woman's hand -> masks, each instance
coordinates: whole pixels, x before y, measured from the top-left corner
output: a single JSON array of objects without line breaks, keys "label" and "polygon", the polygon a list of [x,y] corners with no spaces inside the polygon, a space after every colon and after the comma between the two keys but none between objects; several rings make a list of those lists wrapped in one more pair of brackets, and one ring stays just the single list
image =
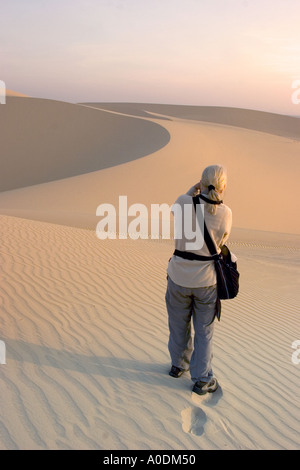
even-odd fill
[{"label": "woman's hand", "polygon": [[199,182],[194,185],[195,191],[199,192],[201,188],[201,182]]},{"label": "woman's hand", "polygon": [[193,187],[191,187],[187,193],[188,195],[193,196],[195,196],[200,193],[199,192],[201,188],[201,183],[200,182],[196,183]]}]

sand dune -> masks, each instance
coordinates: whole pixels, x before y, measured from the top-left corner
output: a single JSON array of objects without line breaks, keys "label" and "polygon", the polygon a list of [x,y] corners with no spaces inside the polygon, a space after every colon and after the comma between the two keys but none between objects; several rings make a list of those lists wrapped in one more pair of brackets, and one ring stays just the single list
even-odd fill
[{"label": "sand dune", "polygon": [[[298,173],[300,141],[283,116],[281,126],[264,114],[264,125],[259,130],[251,126],[252,112],[238,125],[212,111],[198,119],[177,108],[177,117],[164,106],[122,105],[104,110],[46,100],[12,98],[1,109],[1,129],[5,144],[1,151],[3,171],[2,182],[8,187],[20,188],[0,192],[0,279],[0,339],[6,344],[6,364],[0,365],[0,449],[160,449],[165,450],[256,449],[299,449],[300,415],[299,397],[300,365],[292,362],[293,342],[299,339],[299,258],[300,242]],[[128,195],[128,203],[171,203],[198,180],[204,165],[222,161],[228,168],[229,182],[225,200],[233,210],[234,226],[229,245],[238,258],[242,289],[236,299],[223,302],[221,322],[216,323],[214,345],[214,371],[222,387],[215,394],[202,397],[192,394],[189,373],[178,380],[169,377],[168,328],[164,301],[167,262],[173,251],[173,240],[99,240],[96,236],[96,207],[103,202],[117,205],[119,195]]]},{"label": "sand dune", "polygon": [[2,159],[5,163],[0,176],[0,191],[10,190],[72,176],[97,170],[115,165],[147,155],[167,144],[169,137],[167,131],[158,124],[139,119],[130,118],[68,103],[36,98],[29,98],[23,101],[16,97],[9,97],[5,106],[0,108],[0,134]]},{"label": "sand dune", "polygon": [[[68,128],[73,137],[74,128],[64,127],[45,153],[40,167],[35,164],[41,158],[36,146],[44,146],[50,142],[32,136],[22,150],[21,141],[12,140],[12,133],[7,137],[6,146],[10,146],[11,157],[2,178],[6,175],[6,185],[10,185],[8,175],[15,174],[21,186],[32,175],[40,183],[56,173],[57,181],[0,193],[0,212],[8,214],[83,227],[94,228],[98,220],[95,215],[98,204],[110,203],[118,207],[118,195],[127,195],[129,205],[137,202],[145,204],[150,212],[150,204],[163,203],[172,204],[179,194],[185,192],[193,184],[199,180],[203,167],[214,162],[221,162],[227,166],[229,177],[228,187],[225,197],[234,214],[234,227],[284,233],[300,233],[300,221],[295,215],[299,210],[298,176],[300,169],[300,141],[290,138],[238,127],[176,118],[165,120],[154,118],[133,118],[110,112],[44,100],[33,100],[39,111],[29,126],[34,130],[33,122],[41,120],[40,115],[47,116],[49,106],[54,115],[72,116],[72,122],[81,122],[79,116],[85,115],[88,126],[94,119],[97,124],[86,134],[79,133],[80,147],[71,138]],[[130,128],[134,134],[128,135],[127,145],[114,144],[115,136]],[[33,152],[26,157],[26,171],[15,172],[15,168],[23,168],[25,149],[31,146]],[[92,172],[93,164],[101,165],[102,159],[112,167]],[[63,157],[61,148],[57,156],[54,147],[63,141],[68,150]],[[84,174],[71,177],[74,167],[78,171],[84,166]],[[136,131],[141,124],[148,133],[143,135]],[[120,165],[124,159],[146,156]],[[104,126],[105,131],[98,137],[100,124]],[[16,126],[11,115],[11,128],[16,132]],[[106,145],[99,144],[105,133]],[[120,125],[118,133],[113,131],[116,124]],[[111,145],[116,146],[108,158]],[[156,126],[150,131],[148,125]],[[99,160],[93,158],[100,153]],[[82,154],[87,155],[82,162]],[[134,142],[135,135],[137,140],[136,146]]]},{"label": "sand dune", "polygon": [[225,107],[203,106],[193,106],[140,103],[135,104],[131,103],[87,103],[90,105],[104,109],[116,111],[139,116],[145,116],[153,114],[168,116],[168,119],[177,118],[221,124],[253,130],[291,138],[300,140],[300,118],[255,110]]},{"label": "sand dune", "polygon": [[239,449],[299,449],[300,416],[299,399],[300,366],[291,363],[292,342],[296,339],[299,321],[299,291],[295,274],[299,269],[299,252],[294,250],[250,247],[238,243],[231,246],[239,258],[242,275],[241,293],[235,301],[224,302],[221,321],[215,327],[214,368],[222,388],[213,395],[202,398],[191,393],[191,383],[188,373],[178,380],[168,377],[169,359],[167,350],[168,330],[164,300],[166,264],[172,250],[172,242],[120,240],[99,241],[93,232],[70,227],[1,216],[1,267],[3,300],[1,310],[1,335],[7,345],[7,365],[1,367],[0,389],[2,405],[0,411],[1,434],[0,449]]}]

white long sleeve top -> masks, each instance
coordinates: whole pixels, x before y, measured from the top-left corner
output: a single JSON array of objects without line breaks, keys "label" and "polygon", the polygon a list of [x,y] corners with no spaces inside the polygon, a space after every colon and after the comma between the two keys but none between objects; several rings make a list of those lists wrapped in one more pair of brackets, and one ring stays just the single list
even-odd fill
[{"label": "white long sleeve top", "polygon": [[[204,261],[192,260],[187,260],[177,256],[173,255],[168,264],[167,271],[168,276],[177,284],[184,287],[194,288],[201,287],[207,287],[216,284],[216,275],[213,260]],[[231,231],[232,223],[232,212],[230,208],[224,204],[217,205],[216,214],[211,214],[207,209],[208,203],[202,200],[204,207],[204,217],[207,228],[219,252],[221,247],[228,239]],[[193,196],[197,195],[198,191],[195,185],[185,194],[178,197],[175,203],[179,205],[184,212],[184,205],[192,205],[193,209],[188,212],[192,214],[192,223],[195,228],[196,221],[196,214],[194,209],[192,200]],[[186,244],[192,242],[185,235],[185,231],[183,228],[181,238],[175,239],[175,249],[183,251],[190,251],[199,255],[206,256],[210,256],[210,253],[204,241],[202,248],[195,250],[186,250]]]}]

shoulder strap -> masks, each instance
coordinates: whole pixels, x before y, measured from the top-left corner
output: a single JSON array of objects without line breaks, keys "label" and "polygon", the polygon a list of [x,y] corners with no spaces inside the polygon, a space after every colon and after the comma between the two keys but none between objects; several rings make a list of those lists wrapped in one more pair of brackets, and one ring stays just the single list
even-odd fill
[{"label": "shoulder strap", "polygon": [[[204,239],[209,250],[211,255],[213,256],[215,255],[219,256],[215,247],[215,245],[209,233],[204,220]],[[195,196],[197,197],[193,197],[193,202],[196,213],[197,216],[197,209],[196,211],[197,204],[201,204],[200,203],[199,197]]]}]

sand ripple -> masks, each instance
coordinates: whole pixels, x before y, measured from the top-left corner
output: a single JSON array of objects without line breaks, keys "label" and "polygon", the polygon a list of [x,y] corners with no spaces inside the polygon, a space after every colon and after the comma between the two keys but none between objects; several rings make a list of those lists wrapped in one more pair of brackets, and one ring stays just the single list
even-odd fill
[{"label": "sand ripple", "polygon": [[177,381],[168,376],[169,360],[167,348],[168,330],[164,301],[166,264],[172,251],[172,243],[147,240],[98,240],[94,232],[65,226],[1,216],[1,246],[0,250],[1,282],[0,339],[6,342],[8,364],[0,366],[0,449],[299,449],[300,415],[299,397],[300,367],[291,362],[292,342],[299,338],[299,295],[295,277],[298,267],[295,252],[284,248],[276,248],[235,243],[234,250],[238,256],[241,273],[241,293],[235,301],[224,302],[221,322],[215,327],[214,370],[222,387],[215,394],[202,397],[190,393],[192,385],[188,373]]}]

